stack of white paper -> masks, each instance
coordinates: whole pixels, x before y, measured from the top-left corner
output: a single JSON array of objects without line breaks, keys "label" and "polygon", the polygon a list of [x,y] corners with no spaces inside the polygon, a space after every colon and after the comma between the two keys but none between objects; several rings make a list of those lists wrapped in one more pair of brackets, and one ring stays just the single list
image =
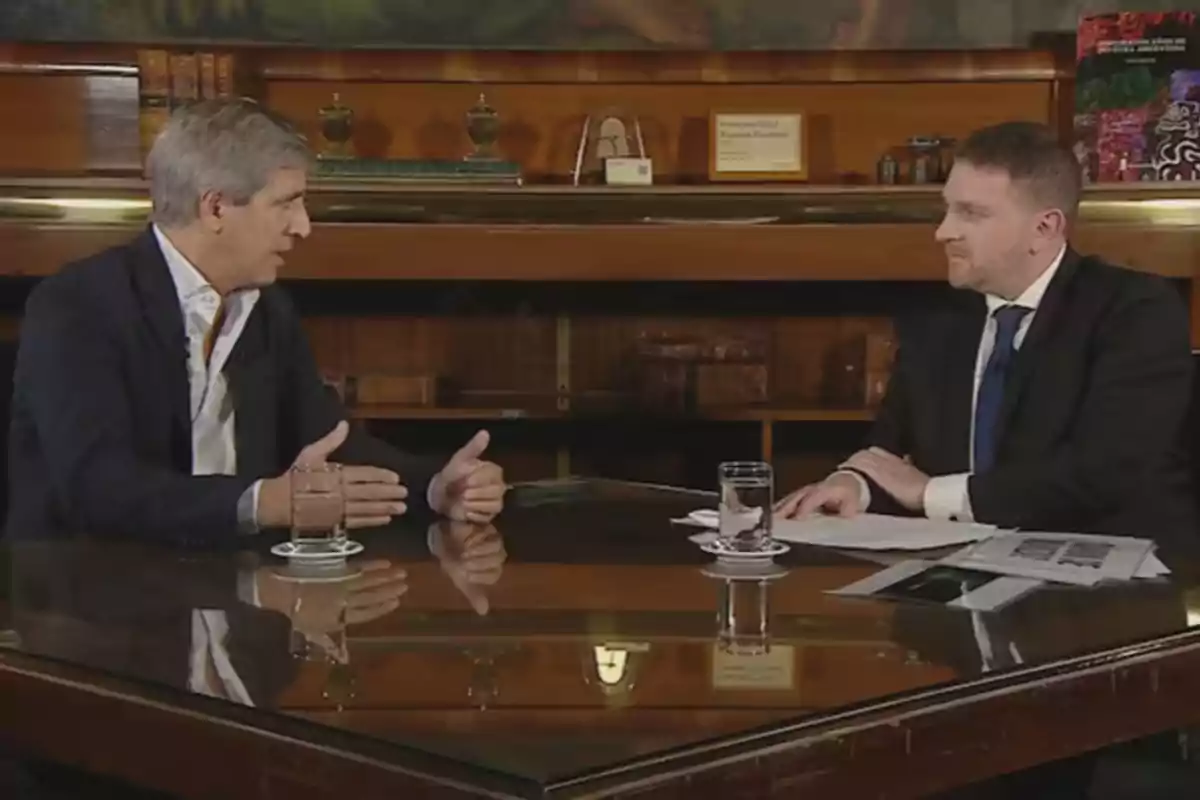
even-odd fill
[{"label": "stack of white paper", "polygon": [[[851,518],[816,515],[798,519],[790,519],[776,516],[773,521],[773,537],[781,541],[849,549],[888,550],[924,550],[981,541],[996,533],[996,526],[871,514],[861,514]],[[718,528],[719,516],[717,510],[705,509],[691,512],[688,516],[672,521],[709,528]]]},{"label": "stack of white paper", "polygon": [[1001,574],[1021,576],[1062,583],[1090,586],[1103,581],[1126,581],[1135,577],[1152,578],[1169,572],[1159,559],[1153,556],[1154,542],[1138,538],[1038,532],[1004,532],[961,550],[941,560],[941,564]]}]

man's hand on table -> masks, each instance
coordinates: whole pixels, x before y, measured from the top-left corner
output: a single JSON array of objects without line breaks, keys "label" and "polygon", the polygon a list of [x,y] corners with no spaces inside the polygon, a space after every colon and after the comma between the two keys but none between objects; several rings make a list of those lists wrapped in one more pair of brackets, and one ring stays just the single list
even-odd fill
[{"label": "man's hand on table", "polygon": [[807,516],[814,513],[820,513],[845,517],[852,517],[865,510],[862,503],[862,490],[858,478],[848,473],[834,473],[820,482],[805,486],[793,492],[778,502],[775,507],[775,513],[786,518],[793,518]]},{"label": "man's hand on table", "polygon": [[[343,465],[341,473],[344,497],[344,524],[350,529],[381,526],[389,523],[392,518],[406,513],[408,491],[396,473],[389,470],[367,466]],[[292,526],[292,499],[291,472],[263,481],[259,494],[256,519],[260,528],[281,528]],[[293,466],[317,466],[327,463],[330,455],[344,443],[349,429],[348,424],[343,420],[325,437],[306,446],[296,458]]]},{"label": "man's hand on table", "polygon": [[919,512],[924,511],[924,496],[930,478],[907,459],[895,455],[881,448],[873,447],[869,449],[858,452],[845,462],[844,466],[857,470],[865,474],[902,506],[910,511]]}]

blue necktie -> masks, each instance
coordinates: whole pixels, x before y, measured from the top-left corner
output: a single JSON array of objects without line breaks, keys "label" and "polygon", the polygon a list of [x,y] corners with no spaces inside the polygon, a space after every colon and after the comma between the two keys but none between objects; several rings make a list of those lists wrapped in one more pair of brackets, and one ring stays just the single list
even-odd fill
[{"label": "blue necktie", "polygon": [[997,325],[995,343],[981,379],[976,402],[974,426],[974,459],[973,470],[976,474],[985,472],[993,466],[996,453],[996,425],[1004,396],[1007,375],[1015,350],[1015,338],[1022,320],[1031,309],[1013,305],[1006,305],[995,310],[994,315]]}]

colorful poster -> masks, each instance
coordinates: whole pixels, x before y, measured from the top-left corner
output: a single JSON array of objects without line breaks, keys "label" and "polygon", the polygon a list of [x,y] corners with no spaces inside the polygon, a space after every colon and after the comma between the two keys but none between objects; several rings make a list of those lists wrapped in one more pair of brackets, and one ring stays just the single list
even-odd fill
[{"label": "colorful poster", "polygon": [[1075,121],[1075,149],[1088,182],[1173,181],[1200,179],[1200,28],[1195,11],[1125,12],[1083,17],[1078,28]]}]

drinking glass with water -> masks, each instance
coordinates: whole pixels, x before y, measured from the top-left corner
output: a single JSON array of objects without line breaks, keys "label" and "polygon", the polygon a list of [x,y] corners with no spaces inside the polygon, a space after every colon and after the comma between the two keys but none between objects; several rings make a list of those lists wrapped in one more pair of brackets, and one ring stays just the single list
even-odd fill
[{"label": "drinking glass with water", "polygon": [[726,462],[719,465],[719,520],[718,539],[723,549],[732,552],[750,553],[768,549],[772,536],[773,494],[773,472],[770,464],[763,462]]},{"label": "drinking glass with water", "polygon": [[291,541],[298,554],[335,554],[343,551],[346,544],[346,533],[344,523],[345,505],[342,470],[339,464],[324,463],[315,465],[296,465],[291,469],[292,514]]}]

